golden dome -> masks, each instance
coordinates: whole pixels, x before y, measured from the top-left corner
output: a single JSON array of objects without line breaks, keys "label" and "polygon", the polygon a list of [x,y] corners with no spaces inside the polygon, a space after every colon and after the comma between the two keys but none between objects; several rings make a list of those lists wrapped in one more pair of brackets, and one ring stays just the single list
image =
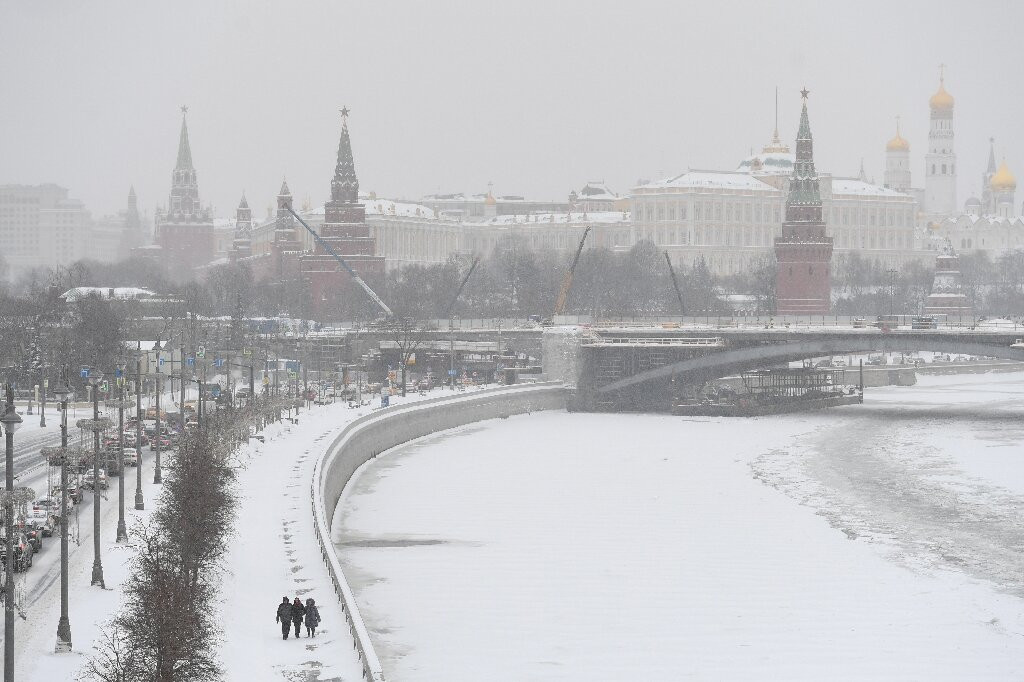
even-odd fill
[{"label": "golden dome", "polygon": [[990,181],[991,188],[996,191],[1013,191],[1016,187],[1016,182],[1014,176],[1010,171],[1004,159],[1001,164],[995,175],[993,175]]},{"label": "golden dome", "polygon": [[940,78],[940,86],[937,92],[930,98],[929,103],[932,110],[952,110],[954,107],[954,98],[944,89],[944,80]]},{"label": "golden dome", "polygon": [[910,147],[909,142],[898,133],[897,135],[888,141],[886,145],[886,151],[909,151]]}]

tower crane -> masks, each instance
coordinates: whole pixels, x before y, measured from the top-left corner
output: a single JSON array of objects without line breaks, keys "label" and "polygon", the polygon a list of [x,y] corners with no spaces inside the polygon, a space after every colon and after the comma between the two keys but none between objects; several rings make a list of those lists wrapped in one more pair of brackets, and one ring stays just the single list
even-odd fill
[{"label": "tower crane", "polygon": [[587,226],[584,231],[573,259],[569,270],[566,274],[559,292],[552,318],[552,322],[555,316],[561,315],[564,309],[569,291],[571,287],[575,270],[579,261],[585,241],[591,229],[591,226]]}]

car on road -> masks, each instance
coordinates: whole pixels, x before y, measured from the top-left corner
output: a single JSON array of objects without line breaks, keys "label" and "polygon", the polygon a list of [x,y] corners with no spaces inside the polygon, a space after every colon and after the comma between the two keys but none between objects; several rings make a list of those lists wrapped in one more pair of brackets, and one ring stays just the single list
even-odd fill
[{"label": "car on road", "polygon": [[[90,469],[83,477],[82,487],[85,488],[93,489],[95,484],[94,471]],[[108,481],[106,471],[101,468],[98,471],[98,484],[101,489],[108,489]]]},{"label": "car on road", "polygon": [[[69,481],[67,487],[68,499],[74,504],[80,503],[84,497],[81,489],[75,481]],[[61,485],[56,485],[51,490],[51,498],[58,500],[61,498]],[[59,507],[59,502],[54,506]]]},{"label": "car on road", "polygon": [[[159,447],[163,450],[170,449],[172,445],[171,438],[166,434],[162,434],[159,438]],[[158,440],[155,436],[151,439],[150,446],[150,450],[155,452]]]},{"label": "car on road", "polygon": [[[32,565],[34,551],[31,546],[25,533],[16,530],[13,537],[14,545],[14,572],[25,571]],[[6,565],[6,530],[0,531],[0,565]]]},{"label": "car on road", "polygon": [[[60,506],[61,500],[59,488],[56,491],[56,496],[43,497],[33,502],[33,510],[43,510],[52,518],[59,519],[60,515]],[[75,501],[69,496],[67,503],[67,509],[68,513],[73,512]]]},{"label": "car on road", "polygon": [[125,466],[138,466],[138,451],[133,447],[128,447],[123,452],[123,462]]},{"label": "car on road", "polygon": [[34,508],[29,510],[26,516],[26,526],[31,525],[37,528],[40,532],[42,537],[49,537],[53,535],[54,527],[51,511],[37,508]]}]

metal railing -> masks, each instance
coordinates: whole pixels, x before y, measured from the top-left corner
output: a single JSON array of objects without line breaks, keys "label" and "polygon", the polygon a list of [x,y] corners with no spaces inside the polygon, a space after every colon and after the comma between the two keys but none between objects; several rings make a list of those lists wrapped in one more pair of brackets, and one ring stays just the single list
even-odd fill
[{"label": "metal railing", "polygon": [[[314,519],[314,527],[323,560],[329,572],[336,596],[341,603],[363,671],[363,678],[373,682],[385,682],[383,670],[357,605],[355,597],[331,543],[330,522],[324,497],[326,481],[324,477],[349,442],[364,428],[373,423],[400,417],[411,412],[444,404],[479,399],[500,398],[502,393],[514,393],[529,396],[531,391],[561,388],[560,381],[487,389],[465,394],[456,394],[398,405],[365,415],[348,424],[315,463],[311,485],[311,506]],[[366,461],[399,444],[419,436],[411,435],[399,442],[382,445],[378,450],[375,446],[367,457]],[[469,411],[450,411],[455,414],[466,415]],[[341,493],[351,477],[351,473],[341,487]],[[524,411],[529,411],[531,404],[527,399]],[[436,430],[449,427],[438,426]],[[352,468],[353,475],[358,465]],[[536,405],[533,409],[544,409]]]}]

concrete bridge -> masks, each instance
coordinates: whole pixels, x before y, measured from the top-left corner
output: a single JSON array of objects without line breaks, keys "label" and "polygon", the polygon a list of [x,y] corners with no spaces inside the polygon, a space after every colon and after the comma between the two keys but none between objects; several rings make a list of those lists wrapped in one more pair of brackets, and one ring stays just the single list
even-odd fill
[{"label": "concrete bridge", "polygon": [[591,329],[580,335],[575,345],[579,358],[575,371],[576,395],[573,403],[576,409],[589,410],[613,409],[664,410],[684,385],[700,385],[707,381],[749,370],[768,367],[821,356],[895,352],[931,351],[959,355],[981,356],[1024,362],[1024,330],[1011,328],[983,328],[951,327],[936,329],[893,329],[837,327],[765,328],[651,328]]}]

